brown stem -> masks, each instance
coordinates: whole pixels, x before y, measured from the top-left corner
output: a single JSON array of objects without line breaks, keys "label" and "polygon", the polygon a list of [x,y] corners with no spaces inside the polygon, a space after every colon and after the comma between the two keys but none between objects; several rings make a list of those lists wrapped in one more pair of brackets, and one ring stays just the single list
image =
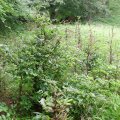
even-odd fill
[{"label": "brown stem", "polygon": [[112,64],[113,62],[113,45],[112,47],[114,34],[113,31],[114,33],[113,29],[114,30],[112,27],[112,33],[110,34],[112,34],[110,42],[109,55],[109,64]]}]

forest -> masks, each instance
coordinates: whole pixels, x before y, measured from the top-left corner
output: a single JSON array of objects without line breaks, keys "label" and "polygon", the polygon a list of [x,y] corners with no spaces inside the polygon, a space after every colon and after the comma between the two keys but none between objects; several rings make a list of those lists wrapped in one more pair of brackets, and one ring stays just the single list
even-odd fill
[{"label": "forest", "polygon": [[120,0],[0,0],[0,120],[120,120]]}]

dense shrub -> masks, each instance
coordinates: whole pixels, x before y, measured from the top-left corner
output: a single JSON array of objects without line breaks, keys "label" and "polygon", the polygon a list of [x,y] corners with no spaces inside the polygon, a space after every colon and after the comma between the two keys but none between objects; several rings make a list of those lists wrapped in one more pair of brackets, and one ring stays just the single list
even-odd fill
[{"label": "dense shrub", "polygon": [[[24,19],[28,17],[27,14],[27,9],[26,11],[27,7],[26,4],[24,4],[18,0],[0,0],[0,25],[1,29],[7,28],[11,29],[9,28],[16,23],[21,21],[21,19],[22,17],[22,20],[26,20]],[[25,21],[22,21],[23,22]]]},{"label": "dense shrub", "polygon": [[[1,96],[7,92],[8,97],[7,100],[10,100],[8,106],[14,105],[14,110],[17,112],[14,115],[5,104],[0,104],[0,119],[17,119],[16,115],[21,118],[23,116],[27,117],[25,119],[30,116],[30,119],[37,120],[81,120],[119,120],[120,116],[120,90],[119,71],[120,73],[118,62],[119,62],[117,57],[113,58],[117,61],[115,62],[112,58],[112,62],[106,62],[104,57],[99,53],[99,49],[94,38],[90,24],[88,25],[90,30],[84,37],[81,37],[80,25],[81,24],[77,23],[75,32],[75,39],[73,39],[73,31],[71,37],[67,36],[72,32],[68,29],[66,24],[65,36],[63,36],[63,29],[59,32],[57,28],[49,23],[49,19],[43,16],[38,15],[34,20],[34,30],[26,32],[25,36],[19,33],[20,41],[18,39],[11,44],[6,42],[6,44],[0,44],[0,88]],[[104,13],[104,9],[98,8],[100,3],[95,2],[97,1],[92,0],[92,5],[90,1],[71,1],[69,4],[67,0],[64,0],[64,3],[59,1],[51,0],[44,4],[46,10],[48,10],[51,15],[52,13],[51,19],[57,18],[62,19],[62,18],[71,17],[71,19],[80,15],[84,19],[92,17],[95,14],[100,13],[100,14]],[[9,16],[10,17],[15,18],[21,15],[21,13],[17,14],[18,13],[12,3],[6,1],[7,5],[12,7],[8,10],[3,11],[6,14],[1,14],[1,21],[5,26]],[[106,57],[114,56],[112,42],[108,45],[110,48],[108,52],[112,53]],[[49,11],[51,9],[49,5],[56,6],[53,11]],[[14,99],[14,103],[11,103],[9,96]],[[9,81],[12,77],[12,86]],[[74,10],[68,9],[70,5]],[[76,10],[80,8],[78,7],[82,8],[80,12]],[[67,11],[65,15],[63,12],[64,10]],[[32,5],[31,1],[28,5]],[[104,48],[100,44],[101,49]],[[1,4],[4,5],[5,1]],[[89,6],[91,11],[90,12],[88,6]],[[54,11],[56,15],[54,17]],[[58,5],[60,7],[58,10]],[[3,101],[7,103],[4,99]],[[81,11],[84,10],[85,12]]]},{"label": "dense shrub", "polygon": [[44,112],[42,110],[43,108],[39,105],[38,101],[43,98],[46,99],[54,96],[55,92],[59,91],[62,86],[64,79],[64,78],[63,74],[66,69],[63,63],[61,61],[63,60],[59,57],[62,57],[62,53],[61,55],[59,44],[60,46],[60,38],[56,38],[56,29],[48,29],[45,24],[46,24],[46,20],[44,23],[45,18],[39,25],[40,27],[41,25],[41,29],[34,31],[33,37],[32,39],[28,41],[24,41],[24,44],[22,44],[21,48],[18,49],[17,53],[11,49],[12,50],[8,51],[8,55],[10,58],[9,64],[13,65],[11,72],[13,74],[15,81],[17,81],[19,88],[18,86],[17,101],[17,110],[23,114],[25,113],[21,111],[24,111],[33,112],[38,110],[42,112]]},{"label": "dense shrub", "polygon": [[100,1],[92,0],[68,0],[70,1],[66,0],[61,1],[59,0],[49,0],[51,1],[40,0],[44,2],[40,3],[43,4],[39,7],[41,8],[40,10],[48,11],[50,16],[51,20],[55,20],[56,19],[60,21],[61,20],[67,20],[71,21],[76,20],[78,16],[80,16],[82,20],[88,20],[94,18],[94,16],[101,16],[101,15],[103,16],[107,14],[108,12],[108,6],[105,1],[99,0]]}]

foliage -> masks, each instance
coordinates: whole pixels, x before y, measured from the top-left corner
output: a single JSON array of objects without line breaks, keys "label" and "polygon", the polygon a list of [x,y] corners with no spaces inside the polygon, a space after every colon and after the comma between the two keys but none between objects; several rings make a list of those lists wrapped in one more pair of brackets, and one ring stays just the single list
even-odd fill
[{"label": "foliage", "polygon": [[[76,46],[82,42],[76,42],[79,38],[79,36],[76,36],[75,41],[71,42],[67,40],[73,40],[73,36],[69,38],[69,36],[65,34],[66,40],[64,40],[63,35],[55,26],[53,29],[48,21],[50,21],[44,17],[38,17],[35,21],[37,25],[37,30],[32,31],[31,37],[19,43],[19,47],[14,48],[16,49],[10,48],[6,52],[4,58],[7,57],[8,61],[8,65],[12,67],[7,71],[14,76],[14,83],[17,87],[18,93],[15,93],[14,95],[16,99],[16,111],[21,115],[29,116],[31,114],[36,116],[32,118],[35,119],[48,120],[52,119],[56,120],[57,119],[61,120],[62,119],[66,120],[67,119],[73,120],[80,119],[91,119],[97,120],[101,119],[105,120],[114,119],[114,120],[118,119],[119,120],[120,102],[119,90],[120,86],[119,77],[119,68],[117,68],[116,64],[111,65],[105,60],[104,55],[102,55],[98,48],[100,48],[104,50],[102,44],[98,47],[99,43],[94,42],[94,37],[91,31],[85,31],[89,33],[89,35],[83,39],[85,39],[84,44],[82,43],[82,48]],[[90,26],[89,27],[86,29],[90,29]]]},{"label": "foliage", "polygon": [[79,16],[82,18],[80,19],[86,20],[90,19],[94,17],[94,15],[107,15],[108,13],[108,7],[105,1],[104,3],[102,0],[98,1],[94,0],[90,1],[92,0],[80,0],[82,1],[76,0],[62,0],[64,1],[58,0],[50,0],[46,1],[42,0],[41,1],[42,6],[40,6],[40,10],[48,11],[51,19],[52,20],[58,19],[59,21],[62,20],[68,19],[68,20],[70,19],[71,21],[75,20]]},{"label": "foliage", "polygon": [[27,17],[27,13],[29,12],[26,11],[27,7],[18,0],[0,0],[0,27],[4,29],[5,28],[10,29],[11,26],[18,22],[22,19],[24,20],[22,22],[25,20],[23,19]]},{"label": "foliage", "polygon": [[0,103],[0,119],[3,120],[12,120],[11,116],[12,112],[10,110],[4,103]]},{"label": "foliage", "polygon": [[[40,99],[48,97],[48,98],[54,94],[55,90],[62,86],[63,78],[62,72],[66,70],[63,65],[60,65],[60,60],[61,62],[60,55],[62,58],[62,54],[60,54],[59,49],[58,50],[60,42],[58,37],[58,40],[57,41],[56,35],[56,29],[49,29],[45,27],[44,22],[43,23],[39,25],[43,28],[40,30],[35,31],[34,35],[35,37],[28,42],[29,41],[25,41],[24,45],[20,49],[19,48],[17,53],[15,52],[10,51],[9,50],[8,55],[11,55],[9,61],[13,67],[12,71],[13,71],[14,78],[18,81],[19,85],[18,92],[19,90],[18,97],[17,102],[18,102],[17,106],[19,111],[31,111],[31,109],[32,107],[35,111],[35,106],[33,105],[37,104],[38,105],[37,108],[40,109],[38,103],[37,103],[39,100]],[[39,94],[39,89],[43,94],[43,96],[40,92]],[[58,83],[59,87],[57,88],[54,86],[57,86]],[[53,40],[53,38],[56,38],[56,39]]]},{"label": "foliage", "polygon": [[[117,95],[117,90],[119,90],[119,85],[116,87],[114,87],[114,85],[115,83],[112,81],[109,82],[105,80],[100,79],[98,80],[94,80],[94,79],[90,77],[86,77],[83,75],[84,76],[75,75],[76,79],[75,78],[71,79],[71,81],[67,87],[65,86],[66,91],[69,98],[73,99],[73,103],[71,108],[70,109],[70,116],[74,117],[73,118],[73,120],[76,119],[94,119],[96,120],[101,119],[105,120],[114,119],[114,120],[119,119],[119,106],[120,108],[119,102],[116,102],[115,104],[114,100],[120,101],[120,98],[118,94]],[[111,87],[109,87],[109,84],[111,84]],[[116,82],[116,85],[120,83],[118,83]],[[113,93],[111,95],[111,92],[115,92]],[[109,114],[112,113],[112,116]],[[116,111],[117,112],[114,112],[112,111]]]},{"label": "foliage", "polygon": [[[7,41],[2,41],[3,44],[0,44],[0,89],[1,95],[0,102],[3,101],[7,104],[0,104],[0,119],[9,119],[15,119],[46,120],[93,120],[119,120],[120,116],[120,84],[119,77],[120,79],[119,57],[119,33],[117,27],[116,30],[117,36],[115,36],[113,28],[112,28],[112,32],[109,32],[109,38],[107,32],[111,30],[104,27],[92,25],[89,23],[85,25],[81,25],[78,21],[75,25],[59,25],[55,26],[50,23],[50,19],[46,17],[39,14],[34,19],[33,28],[16,34],[17,37],[11,38]],[[102,3],[94,0],[90,1],[78,1],[76,0],[68,2],[67,0],[61,2],[56,0],[44,1],[40,6],[41,10],[43,9],[49,11],[49,14],[52,14],[51,19],[58,18],[60,19],[73,16],[73,18],[80,15],[84,19],[89,18],[96,14],[103,14],[106,7]],[[13,3],[6,0],[2,3],[8,2],[11,6],[9,12],[10,12],[8,16],[8,11],[4,11],[6,15],[2,14],[0,15],[5,19],[5,23],[7,19],[8,21],[8,17],[12,16],[12,19],[17,17],[21,15],[14,7],[15,7]],[[23,0],[28,7],[34,6],[40,8],[37,6],[37,2],[43,2],[41,1],[35,1]],[[11,108],[11,105],[15,105],[14,109]],[[8,105],[7,100],[11,100]],[[65,9],[66,14],[62,13]],[[14,110],[17,112],[14,116]],[[72,9],[68,9],[70,5]],[[100,5],[103,5],[101,10]],[[76,10],[81,8],[81,11]],[[103,29],[105,33],[103,36]],[[11,101],[15,101],[12,104]],[[108,59],[112,58],[111,61]],[[53,15],[54,11],[56,13]],[[11,11],[12,8],[13,14]]]}]

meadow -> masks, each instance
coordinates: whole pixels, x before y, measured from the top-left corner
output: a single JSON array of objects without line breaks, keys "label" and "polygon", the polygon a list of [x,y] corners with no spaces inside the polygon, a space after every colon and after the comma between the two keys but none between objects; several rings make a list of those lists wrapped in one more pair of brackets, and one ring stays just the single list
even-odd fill
[{"label": "meadow", "polygon": [[[48,1],[36,1],[22,0],[22,2],[15,0],[11,2],[7,0],[0,0],[0,28],[1,26],[0,35],[0,120],[120,120],[120,25],[119,21],[120,17],[119,13],[120,9],[119,4],[120,0],[101,1],[103,0],[97,2],[93,0],[88,2],[86,0],[82,1],[76,0],[70,2],[63,0],[62,2],[58,0]],[[54,21],[53,17],[57,17],[58,21]],[[94,18],[88,20],[89,16]],[[54,16],[57,10],[58,15]],[[80,17],[76,16],[80,14]]]},{"label": "meadow", "polygon": [[[3,82],[1,79],[1,89],[2,101],[9,105],[14,101],[14,97],[18,96],[17,101],[22,94],[20,109],[24,112],[20,112],[22,116],[29,116],[21,119],[32,119],[49,120],[48,112],[51,113],[51,109],[55,109],[54,106],[54,99],[58,100],[57,101],[57,107],[60,106],[60,107],[56,113],[56,116],[60,119],[68,120],[79,119],[79,118],[87,120],[119,120],[120,116],[120,99],[119,95],[120,81],[120,42],[119,40],[120,36],[119,31],[119,27],[115,27],[107,25],[89,23],[83,24],[76,22],[75,24],[71,24],[51,25],[47,26],[45,31],[46,39],[50,40],[50,41],[46,41],[48,45],[40,46],[44,48],[43,50],[38,48],[31,47],[31,44],[35,44],[36,34],[40,34],[41,29],[39,28],[30,30],[26,29],[19,33],[14,32],[6,37],[8,38],[1,42],[1,47],[7,54],[3,53],[4,57],[2,58],[5,63],[7,62],[7,66],[2,67],[1,71]],[[33,59],[32,56],[39,53],[37,52],[40,51],[43,57],[47,61],[45,70],[44,75],[50,76],[40,81],[48,82],[41,87],[42,94],[40,91],[41,96],[47,94],[45,102],[46,102],[46,107],[42,102],[45,112],[43,114],[39,114],[34,118],[29,117],[31,106],[32,104],[30,99],[28,99],[28,95],[33,91],[32,86],[33,82],[30,80],[34,77],[39,76],[40,73],[34,70],[34,65],[38,57]],[[16,113],[11,111],[14,111],[14,107],[10,110],[3,104],[1,108],[7,112],[8,116],[6,119],[14,118]],[[23,74],[24,80],[21,87],[21,80],[19,75]],[[51,97],[51,94],[56,94],[56,98],[55,96]],[[37,97],[38,100],[43,99],[42,97]],[[59,94],[64,94],[64,96],[59,96]],[[52,50],[55,54],[51,55]],[[53,44],[56,49],[53,50]],[[14,62],[19,62],[19,65],[18,65]],[[51,76],[54,80],[50,80]],[[44,57],[45,51],[47,53]],[[23,111],[29,111],[26,113]],[[33,53],[30,52],[32,49]],[[48,50],[49,50],[50,48],[50,54]],[[40,56],[40,61],[42,61]],[[3,65],[3,62],[0,63]],[[69,112],[66,110],[69,109]],[[32,98],[33,100],[36,98]]]}]

